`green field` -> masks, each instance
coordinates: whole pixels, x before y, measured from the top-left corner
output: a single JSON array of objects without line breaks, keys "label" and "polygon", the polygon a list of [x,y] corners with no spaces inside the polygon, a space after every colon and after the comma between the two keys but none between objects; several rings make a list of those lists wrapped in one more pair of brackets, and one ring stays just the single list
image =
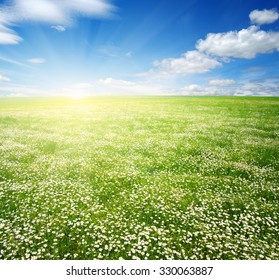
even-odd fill
[{"label": "green field", "polygon": [[278,197],[279,159],[279,98],[233,97],[110,97],[73,100],[62,98],[0,98],[0,259],[249,259],[279,259]]}]

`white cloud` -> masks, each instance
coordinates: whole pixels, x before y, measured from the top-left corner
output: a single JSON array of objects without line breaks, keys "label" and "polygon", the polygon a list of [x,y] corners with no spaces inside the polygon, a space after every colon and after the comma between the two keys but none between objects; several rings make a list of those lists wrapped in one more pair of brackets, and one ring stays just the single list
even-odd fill
[{"label": "white cloud", "polygon": [[3,81],[3,82],[10,81],[10,79],[9,78],[2,75],[0,75],[0,82]]},{"label": "white cloud", "polygon": [[24,21],[30,21],[54,24],[52,27],[59,31],[63,31],[64,25],[69,25],[73,23],[76,17],[80,16],[95,17],[110,17],[116,8],[106,0],[29,0],[9,0],[10,5],[0,6],[0,44],[17,44],[22,40],[15,32],[7,27],[12,24]]},{"label": "white cloud", "polygon": [[[199,39],[196,45],[196,50],[186,52],[180,58],[168,58],[154,62],[155,69],[152,69],[146,72],[137,74],[138,77],[153,78],[175,77],[193,74],[199,74],[208,72],[218,67],[222,66],[221,62],[230,62],[230,58],[239,58],[250,59],[254,58],[259,54],[271,53],[275,51],[279,51],[279,32],[267,31],[260,30],[258,26],[253,25],[245,29],[238,31],[232,31],[221,33],[211,33],[207,34],[206,39]],[[257,22],[267,23],[279,18],[279,14],[274,9],[272,10],[254,11],[250,13],[250,18]],[[223,86],[232,84],[232,81],[212,81],[213,85],[221,85]]]},{"label": "white cloud", "polygon": [[193,51],[189,51],[185,53],[179,58],[169,58],[154,62],[154,66],[158,69],[145,73],[146,76],[151,75],[161,77],[165,76],[166,77],[173,76],[171,75],[177,76],[181,76],[193,74],[205,73],[217,67],[221,67],[221,63],[205,54],[195,50]]},{"label": "white cloud", "polygon": [[2,19],[1,21],[1,17],[2,15],[0,9],[0,44],[18,44],[21,40],[22,42],[22,38],[15,34],[16,33],[5,25],[7,22]]},{"label": "white cloud", "polygon": [[23,67],[31,67],[18,61],[14,60],[4,57],[0,57],[0,61],[4,61],[4,62],[16,65]]},{"label": "white cloud", "polygon": [[278,20],[279,18],[279,14],[276,9],[273,9],[269,10],[265,9],[263,10],[254,10],[249,14],[249,18],[250,18],[252,24],[256,24],[260,25],[265,24],[269,24],[274,22]]},{"label": "white cloud", "polygon": [[181,95],[204,95],[205,92],[203,87],[200,85],[196,84],[193,84],[186,86],[179,89],[178,92]]},{"label": "white cloud", "polygon": [[70,96],[75,98],[84,96],[105,95],[154,95],[163,94],[166,92],[158,85],[139,82],[134,82],[118,79],[110,78],[106,78],[95,81],[91,83],[80,83],[76,84],[66,87],[61,91],[60,91],[63,95]]},{"label": "white cloud", "polygon": [[205,40],[199,40],[196,47],[200,52],[204,52],[221,57],[229,57],[244,58],[249,59],[253,58],[258,54],[270,53],[274,51],[279,51],[279,32],[268,32],[260,30],[258,26],[251,26],[247,29],[243,29],[240,31],[232,31],[225,33],[208,34]]},{"label": "white cloud", "polygon": [[212,86],[204,85],[192,84],[181,88],[177,90],[177,94],[179,95],[190,96],[226,96],[233,95],[234,93],[234,89],[229,88],[220,86]]},{"label": "white cloud", "polygon": [[32,21],[47,22],[56,23],[67,22],[68,16],[63,9],[61,2],[63,1],[40,0],[13,0],[14,4],[11,9],[11,12],[13,16],[15,21],[23,21],[21,20]]},{"label": "white cloud", "polygon": [[234,83],[234,86],[225,86],[221,83],[217,84],[213,83],[213,84],[209,82],[209,85],[203,85],[193,84],[185,86],[173,92],[173,94],[183,95],[188,96],[244,96],[279,96],[278,80],[263,80],[258,82],[248,81],[244,81],[241,83]]},{"label": "white cloud", "polygon": [[267,81],[259,82],[255,82],[252,81],[244,83],[235,89],[234,94],[234,95],[243,96],[279,96],[278,84],[274,83],[271,83]]},{"label": "white cloud", "polygon": [[214,86],[227,86],[232,85],[236,83],[234,80],[228,79],[218,79],[214,80],[211,80],[209,81],[209,85]]},{"label": "white cloud", "polygon": [[195,96],[231,96],[235,95],[240,96],[279,96],[278,78],[258,81],[244,81],[236,83],[232,86],[225,86],[220,83],[214,85],[210,84],[192,84],[179,88],[176,87],[170,88],[165,87],[158,83],[156,84],[140,82],[135,82],[111,78],[107,78],[88,83],[88,82],[73,84],[61,89],[44,90],[34,87],[30,87],[22,85],[2,86],[0,84],[0,96],[12,97],[15,96],[66,96],[74,98],[80,98],[86,96],[99,96],[122,95],[172,95]]},{"label": "white cloud", "polygon": [[226,94],[222,88],[222,90],[217,87],[211,87],[203,85],[194,84],[190,84],[192,85],[185,86],[173,92],[175,94],[175,92],[178,92],[176,93],[177,95],[190,96],[206,96],[225,95],[229,95],[227,92]]},{"label": "white cloud", "polygon": [[26,20],[44,22],[66,24],[70,23],[74,18],[76,16],[80,15],[94,17],[106,17],[110,16],[114,9],[116,8],[106,0],[41,0],[14,0],[11,8],[11,12],[15,18],[15,20]]},{"label": "white cloud", "polygon": [[115,87],[123,88],[130,87],[135,85],[135,83],[129,81],[117,79],[109,78],[105,78],[107,79],[102,79],[98,81],[99,84],[112,86]]},{"label": "white cloud", "polygon": [[11,86],[0,86],[0,96],[5,97],[19,97],[38,96],[48,96],[49,94],[50,93],[46,90],[39,89],[34,87],[30,87],[21,85],[15,85]]},{"label": "white cloud", "polygon": [[51,26],[51,28],[55,29],[60,32],[64,32],[66,29],[64,26],[60,25],[54,25],[56,26]]},{"label": "white cloud", "polygon": [[30,62],[34,64],[42,64],[46,62],[47,61],[43,58],[32,58],[28,60]]},{"label": "white cloud", "polygon": [[66,9],[72,12],[75,12],[90,16],[105,17],[110,16],[111,14],[115,9],[115,7],[106,0],[61,0],[62,4],[65,8]]},{"label": "white cloud", "polygon": [[161,94],[164,92],[163,91],[160,85],[156,84],[152,84],[145,82],[133,82],[119,79],[107,78],[106,79],[102,79],[97,81],[95,85],[100,91],[110,93],[128,95],[144,95],[148,94],[153,95]]},{"label": "white cloud", "polygon": [[6,32],[0,31],[0,44],[17,44],[21,41],[22,41],[21,37],[20,37],[17,35],[11,32]]}]

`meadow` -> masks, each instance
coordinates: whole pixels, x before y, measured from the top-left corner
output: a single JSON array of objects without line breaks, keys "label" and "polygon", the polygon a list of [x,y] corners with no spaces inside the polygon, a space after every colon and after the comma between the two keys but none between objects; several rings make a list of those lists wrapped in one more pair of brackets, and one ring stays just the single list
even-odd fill
[{"label": "meadow", "polygon": [[0,98],[0,259],[104,259],[108,260],[135,259],[279,259],[278,197],[279,159],[279,97],[95,97],[76,100],[64,98]]}]

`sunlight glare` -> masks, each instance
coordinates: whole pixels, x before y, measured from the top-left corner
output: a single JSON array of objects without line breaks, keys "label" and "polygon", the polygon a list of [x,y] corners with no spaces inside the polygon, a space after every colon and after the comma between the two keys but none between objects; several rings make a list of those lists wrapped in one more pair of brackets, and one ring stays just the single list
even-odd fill
[{"label": "sunlight glare", "polygon": [[85,97],[83,93],[76,91],[69,93],[68,96],[70,99],[77,100],[83,99]]}]

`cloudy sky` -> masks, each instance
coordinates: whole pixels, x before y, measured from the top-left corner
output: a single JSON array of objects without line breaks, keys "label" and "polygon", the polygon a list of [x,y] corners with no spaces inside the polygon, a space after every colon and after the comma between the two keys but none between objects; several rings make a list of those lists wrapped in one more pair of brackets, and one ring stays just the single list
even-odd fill
[{"label": "cloudy sky", "polygon": [[0,2],[0,96],[20,96],[63,95],[77,97],[85,95],[138,94],[205,95],[270,95],[279,96],[279,0],[186,0],[38,0],[8,0]]}]

